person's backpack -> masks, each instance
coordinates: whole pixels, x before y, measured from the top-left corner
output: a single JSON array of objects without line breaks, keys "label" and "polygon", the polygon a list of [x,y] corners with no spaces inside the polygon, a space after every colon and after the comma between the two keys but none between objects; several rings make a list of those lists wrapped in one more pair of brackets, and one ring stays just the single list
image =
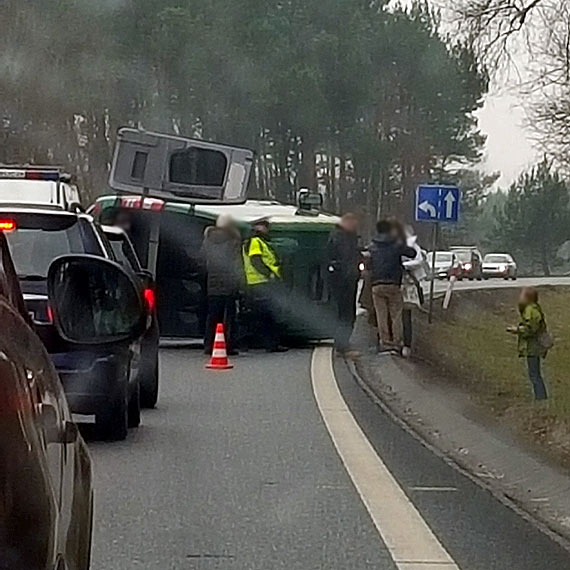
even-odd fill
[{"label": "person's backpack", "polygon": [[554,340],[546,327],[546,323],[544,329],[539,333],[538,338],[538,342],[540,347],[546,351],[552,349],[554,345]]},{"label": "person's backpack", "polygon": [[541,331],[539,332],[537,340],[540,348],[547,352],[548,351],[553,348],[554,344],[554,340],[552,336],[549,332],[544,316],[541,310],[542,322],[543,326]]}]

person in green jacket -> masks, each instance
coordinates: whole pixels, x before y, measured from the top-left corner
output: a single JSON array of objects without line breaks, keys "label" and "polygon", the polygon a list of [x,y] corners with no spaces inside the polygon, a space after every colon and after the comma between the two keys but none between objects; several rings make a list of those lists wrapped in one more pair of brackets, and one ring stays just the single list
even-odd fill
[{"label": "person in green jacket", "polygon": [[547,400],[547,390],[541,372],[541,359],[545,358],[547,350],[540,341],[541,335],[546,333],[546,323],[542,309],[538,302],[538,291],[532,287],[526,287],[521,290],[518,307],[521,318],[520,323],[516,326],[508,327],[507,331],[518,336],[518,347],[519,357],[526,358],[529,378],[533,388],[535,400]]}]

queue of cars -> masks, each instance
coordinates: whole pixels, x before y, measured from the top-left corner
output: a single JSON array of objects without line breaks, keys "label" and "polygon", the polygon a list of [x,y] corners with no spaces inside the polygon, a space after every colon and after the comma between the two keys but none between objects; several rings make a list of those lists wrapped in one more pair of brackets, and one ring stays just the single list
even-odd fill
[{"label": "queue of cars", "polygon": [[[72,412],[77,414],[94,415],[97,429],[101,437],[112,440],[122,440],[127,436],[128,428],[139,426],[141,406],[154,408],[158,395],[158,329],[154,299],[155,295],[153,277],[142,269],[125,234],[108,228],[104,231],[91,217],[79,211],[78,202],[74,200],[74,192],[67,176],[54,169],[0,169],[0,228],[4,230],[24,296],[27,311],[59,374]],[[128,345],[114,346],[103,343],[93,343],[78,345],[69,342],[58,333],[47,297],[47,274],[50,262],[64,254],[86,254],[118,262],[130,273],[140,286],[146,305],[148,324],[143,335]]]},{"label": "queue of cars", "polygon": [[142,270],[127,236],[119,230],[97,226],[91,217],[82,213],[69,178],[53,168],[0,168],[0,318],[5,332],[0,337],[0,567],[34,570],[89,570],[93,516],[92,468],[89,453],[71,413],[94,413],[101,437],[123,440],[129,427],[139,425],[141,403],[152,408],[158,396],[158,336],[152,275]]},{"label": "queue of cars", "polygon": [[427,260],[430,271],[430,277],[437,279],[450,279],[453,275],[460,281],[464,279],[475,280],[494,278],[517,279],[517,266],[512,256],[505,253],[489,253],[484,258],[476,247],[466,246],[453,246],[448,251],[435,251],[435,264],[432,251],[427,254]]}]

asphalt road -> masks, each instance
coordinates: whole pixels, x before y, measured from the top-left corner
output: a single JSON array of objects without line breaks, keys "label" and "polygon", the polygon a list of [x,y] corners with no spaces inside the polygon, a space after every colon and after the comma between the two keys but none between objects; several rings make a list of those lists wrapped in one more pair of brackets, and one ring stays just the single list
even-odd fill
[{"label": "asphalt road", "polygon": [[[90,442],[95,468],[96,510],[93,570],[274,570],[362,570],[366,569],[407,570],[554,570],[570,568],[570,553],[431,452],[393,422],[360,390],[343,361],[335,360],[336,379],[320,366],[318,375],[311,350],[303,350],[277,355],[253,352],[235,359],[235,370],[222,373],[204,372],[204,356],[193,350],[163,350],[161,366],[162,388],[159,409],[143,413],[143,425],[120,444]],[[434,546],[449,554],[451,562],[445,564],[405,558],[407,552],[421,553]],[[319,349],[320,362],[329,362],[325,349]]]}]

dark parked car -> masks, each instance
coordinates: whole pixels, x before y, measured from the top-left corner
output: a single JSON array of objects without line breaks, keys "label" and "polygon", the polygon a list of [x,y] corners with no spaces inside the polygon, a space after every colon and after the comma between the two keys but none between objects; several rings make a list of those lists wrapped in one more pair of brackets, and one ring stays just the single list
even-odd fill
[{"label": "dark parked car", "polygon": [[156,286],[152,273],[142,268],[133,245],[125,231],[115,226],[101,226],[103,231],[111,246],[114,258],[140,282],[149,316],[149,326],[141,341],[141,351],[139,371],[140,395],[141,406],[147,408],[154,408],[157,402],[159,387],[159,342],[160,338],[156,305]]},{"label": "dark parked car", "polygon": [[88,254],[106,258],[110,257],[104,245],[104,236],[91,217],[84,214],[64,211],[58,208],[0,206],[0,225],[4,224],[5,232],[24,295],[27,310],[39,335],[46,347],[61,378],[71,410],[75,413],[95,416],[98,430],[101,436],[107,439],[125,439],[128,427],[138,427],[140,420],[139,382],[140,339],[128,345],[123,344],[119,346],[96,342],[85,344],[71,343],[61,336],[54,324],[54,316],[47,299],[47,273],[51,262],[62,254]]},{"label": "dark parked car", "polygon": [[[61,383],[45,348],[35,332],[25,306],[5,236],[0,232],[0,318],[4,332],[0,337],[0,567],[18,570],[49,569],[88,570],[90,561],[93,503],[91,462],[87,448],[72,419]],[[60,278],[65,280],[65,271],[61,271]],[[59,304],[53,296],[52,303]]]}]

